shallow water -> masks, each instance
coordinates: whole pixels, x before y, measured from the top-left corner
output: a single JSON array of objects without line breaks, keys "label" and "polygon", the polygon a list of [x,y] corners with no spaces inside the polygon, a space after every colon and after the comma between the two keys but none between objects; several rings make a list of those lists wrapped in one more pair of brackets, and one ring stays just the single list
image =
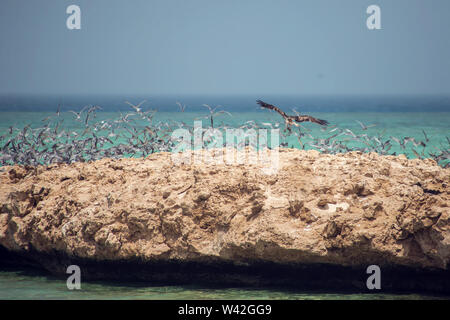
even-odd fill
[{"label": "shallow water", "polygon": [[57,279],[38,274],[32,275],[16,271],[0,271],[0,300],[24,299],[29,300],[47,300],[55,299],[59,300],[82,299],[109,299],[126,300],[130,299],[137,300],[141,299],[148,300],[188,300],[193,299],[197,300],[206,299],[245,300],[272,300],[276,299],[307,300],[327,300],[331,299],[360,300],[374,299],[379,300],[392,299],[399,300],[408,299],[412,300],[433,299],[446,299],[450,297],[414,294],[346,293],[325,293],[293,291],[285,291],[278,289],[224,288],[201,288],[190,286],[152,286],[141,283],[119,283],[97,282],[90,283],[82,282],[80,290],[68,290],[65,280]]}]

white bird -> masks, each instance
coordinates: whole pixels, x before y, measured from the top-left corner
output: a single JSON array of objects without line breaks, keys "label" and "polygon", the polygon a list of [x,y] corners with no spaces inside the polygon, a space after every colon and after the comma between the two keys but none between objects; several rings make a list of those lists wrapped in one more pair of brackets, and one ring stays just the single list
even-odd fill
[{"label": "white bird", "polygon": [[142,111],[141,106],[142,104],[146,102],[146,100],[144,100],[139,103],[140,104],[135,105],[129,102],[130,101],[125,101],[125,103],[129,105],[136,110],[137,113],[140,113]]},{"label": "white bird", "polygon": [[358,122],[362,129],[362,130],[366,130],[371,127],[375,127],[377,125],[375,124],[369,125],[367,126],[365,125],[361,122],[357,120],[354,121]]}]

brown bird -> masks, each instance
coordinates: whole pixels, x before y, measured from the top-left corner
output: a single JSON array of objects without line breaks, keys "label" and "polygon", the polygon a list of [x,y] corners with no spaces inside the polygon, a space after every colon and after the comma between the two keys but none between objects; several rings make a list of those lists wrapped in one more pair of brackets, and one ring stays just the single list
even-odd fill
[{"label": "brown bird", "polygon": [[284,119],[286,123],[287,128],[290,130],[290,125],[300,126],[296,123],[305,122],[311,122],[316,123],[322,125],[329,125],[328,121],[320,119],[315,118],[307,115],[302,115],[290,116],[288,115],[283,111],[277,107],[273,105],[264,102],[260,100],[255,101],[263,108],[273,110],[279,113]]}]

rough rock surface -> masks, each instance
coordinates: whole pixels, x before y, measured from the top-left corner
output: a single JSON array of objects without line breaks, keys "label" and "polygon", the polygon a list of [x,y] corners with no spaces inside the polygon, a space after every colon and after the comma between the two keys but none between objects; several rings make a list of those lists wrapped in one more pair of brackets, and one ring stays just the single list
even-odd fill
[{"label": "rough rock surface", "polygon": [[33,167],[2,167],[0,174],[0,245],[11,251],[25,254],[28,250],[48,255],[57,252],[76,258],[100,261],[122,261],[137,259],[141,261],[224,262],[240,265],[262,262],[281,264],[330,264],[344,266],[359,266],[375,264],[382,266],[402,266],[448,270],[450,255],[450,169],[443,169],[431,160],[409,160],[402,156],[397,157],[353,152],[345,154],[326,155],[313,151],[280,149],[280,170],[270,175],[263,173],[261,164],[229,164],[173,165],[170,153],[155,154],[143,159],[105,159],[95,162]]}]

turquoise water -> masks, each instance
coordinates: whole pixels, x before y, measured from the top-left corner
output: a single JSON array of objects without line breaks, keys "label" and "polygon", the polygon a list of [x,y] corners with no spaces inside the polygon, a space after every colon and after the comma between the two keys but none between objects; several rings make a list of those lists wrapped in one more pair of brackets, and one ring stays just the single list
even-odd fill
[{"label": "turquoise water", "polygon": [[401,300],[406,299],[414,300],[419,299],[445,299],[445,297],[439,296],[412,294],[380,294],[356,293],[352,294],[336,293],[321,293],[294,291],[286,291],[273,289],[261,290],[246,288],[223,288],[219,289],[209,288],[198,288],[190,286],[147,286],[141,283],[91,283],[81,282],[81,290],[68,290],[65,280],[51,278],[41,275],[27,275],[20,272],[0,271],[0,300],[23,299],[32,300],[55,299],[59,300],[82,299],[110,299],[125,300],[129,299],[164,300],[190,299],[194,300],[209,299],[224,299],[237,300],[258,299],[272,300],[276,299],[311,300],[346,299],[346,300],[389,299]]},{"label": "turquoise water", "polygon": [[[355,120],[360,121],[367,125],[375,124],[377,125],[363,132],[370,134],[385,132],[385,136],[409,136],[424,139],[422,130],[425,130],[434,143],[445,142],[445,136],[450,135],[450,111],[448,112],[372,112],[341,112],[325,113],[313,112],[309,115],[328,120],[330,124],[343,128],[347,128],[362,133],[359,125]],[[51,112],[0,112],[0,132],[5,133],[10,126],[21,128],[29,124],[35,128],[43,126],[42,119],[55,114]],[[258,122],[282,123],[282,118],[274,112],[259,111],[261,112],[233,112],[231,116],[222,114],[215,117],[215,124],[223,123],[227,125],[236,127],[250,120]],[[154,122],[176,121],[185,123],[192,126],[196,119],[202,120],[204,127],[209,127],[209,121],[205,117],[208,113],[194,112],[156,112]],[[64,127],[73,130],[83,128],[80,123],[75,121],[73,114],[65,112],[60,114],[64,121]],[[117,118],[121,114],[114,112],[97,112],[95,121],[99,121]],[[306,131],[311,130],[312,133],[321,133],[321,127],[310,123],[305,123]]]},{"label": "turquoise water", "polygon": [[[426,148],[414,147],[417,152],[427,157],[430,151],[434,153],[438,150],[449,150],[449,144],[446,138],[450,136],[450,112],[360,112],[338,112],[328,113],[312,112],[311,115],[329,121],[331,126],[328,130],[320,126],[310,123],[303,123],[302,131],[318,138],[325,138],[332,135],[331,131],[334,126],[344,129],[350,129],[356,134],[366,134],[370,137],[381,136],[387,141],[392,136],[399,138],[412,137],[419,141],[425,141],[424,130],[429,140]],[[264,123],[281,124],[279,128],[284,128],[282,119],[277,113],[262,110],[257,112],[235,112],[230,116],[226,114],[217,115],[214,119],[215,126],[223,124],[233,127],[238,127],[248,121],[252,120],[259,124]],[[54,115],[54,112],[0,112],[0,136],[6,134],[11,126],[19,128],[29,125],[33,128],[39,128],[44,124],[41,120]],[[209,127],[209,119],[206,119],[207,113],[193,112],[157,112],[152,123],[165,122],[183,122],[188,126],[193,126],[195,120],[201,120],[204,128]],[[61,129],[81,133],[85,128],[83,124],[74,120],[73,114],[64,111],[58,120],[64,119]],[[416,157],[412,150],[413,146],[409,144],[407,148],[403,149],[391,139],[392,148],[389,152],[404,153],[410,158]],[[98,122],[115,119],[121,114],[117,112],[98,112],[92,122]],[[294,135],[286,139],[290,147],[300,148],[300,144]],[[365,130],[362,129],[356,120],[368,125],[376,125]],[[137,121],[136,126],[143,128],[149,122]],[[309,137],[302,137],[302,143],[310,141]],[[355,145],[357,143],[350,141],[349,146]],[[305,149],[312,149],[308,145]],[[343,138],[350,140],[348,136]]]}]

